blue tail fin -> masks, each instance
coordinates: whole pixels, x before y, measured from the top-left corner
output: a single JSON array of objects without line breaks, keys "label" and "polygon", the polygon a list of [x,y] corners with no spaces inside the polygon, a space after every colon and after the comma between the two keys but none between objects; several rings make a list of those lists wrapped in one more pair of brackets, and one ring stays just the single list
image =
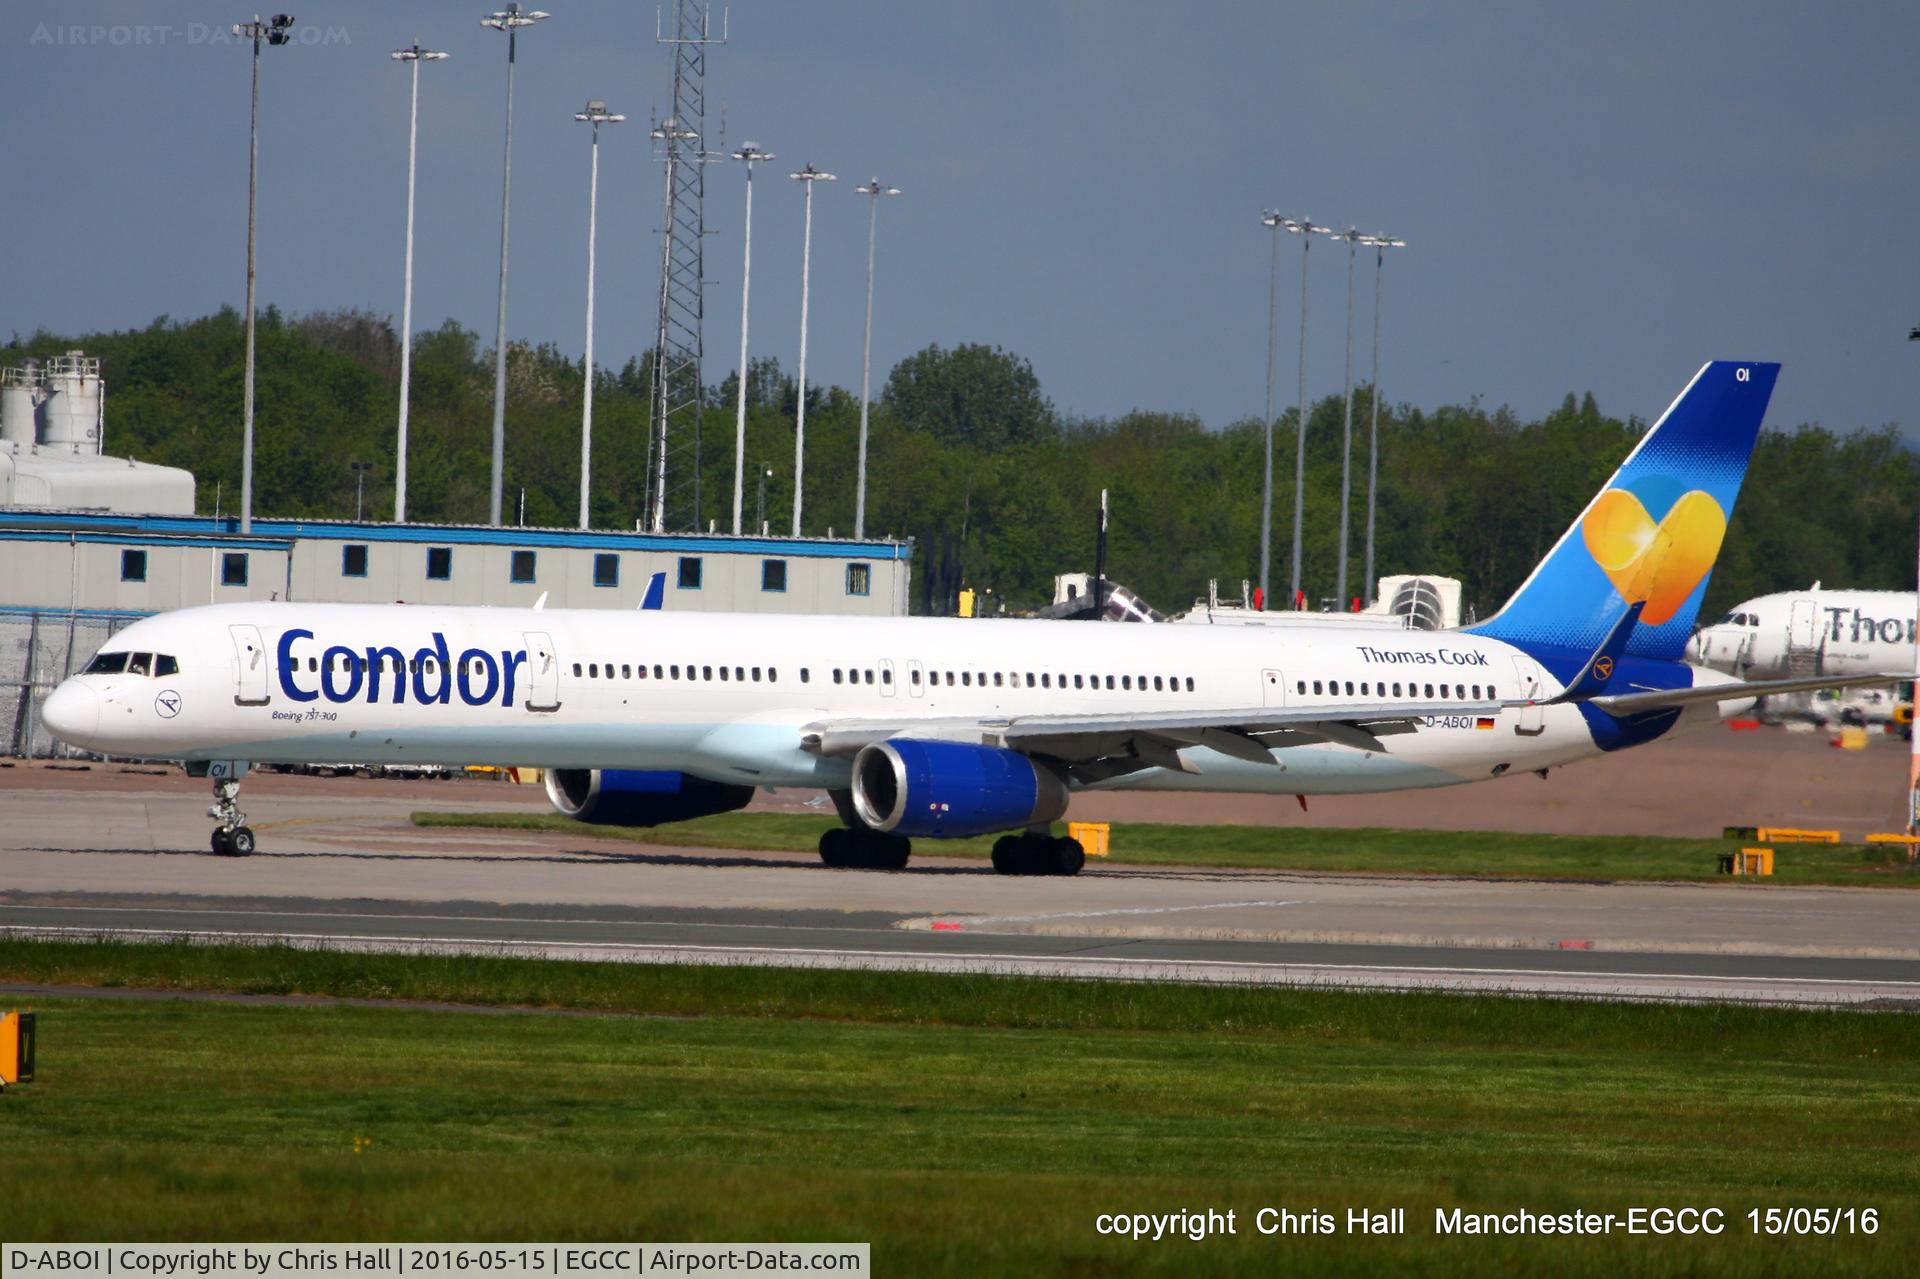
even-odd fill
[{"label": "blue tail fin", "polygon": [[1716,360],[1703,367],[1499,613],[1469,630],[1525,648],[1544,646],[1592,652],[1605,642],[1631,604],[1645,605],[1624,646],[1628,656],[1670,661],[1681,659],[1740,489],[1780,365]]}]

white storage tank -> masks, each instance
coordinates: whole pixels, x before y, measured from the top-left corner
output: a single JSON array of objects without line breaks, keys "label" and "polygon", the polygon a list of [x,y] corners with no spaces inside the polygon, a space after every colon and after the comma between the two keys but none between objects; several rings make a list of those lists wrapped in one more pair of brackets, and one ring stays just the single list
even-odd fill
[{"label": "white storage tank", "polygon": [[0,441],[25,447],[34,445],[38,439],[38,412],[41,395],[41,372],[37,361],[28,360],[24,365],[0,370]]},{"label": "white storage tank", "polygon": [[43,447],[97,456],[102,450],[103,389],[99,357],[88,357],[79,351],[70,351],[66,355],[50,359],[43,371],[46,393],[40,408],[39,442]]}]

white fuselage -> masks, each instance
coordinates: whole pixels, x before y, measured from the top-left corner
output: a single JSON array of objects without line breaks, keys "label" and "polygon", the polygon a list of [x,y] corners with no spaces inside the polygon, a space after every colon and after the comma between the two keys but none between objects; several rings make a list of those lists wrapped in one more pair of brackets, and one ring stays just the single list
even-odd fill
[{"label": "white fuselage", "polygon": [[[1266,765],[1192,746],[1180,754],[1192,773],[1152,768],[1100,784],[1114,787],[1319,794],[1440,786],[1555,766],[1601,753],[1575,705],[1485,707],[1487,703],[1551,698],[1562,686],[1529,656],[1509,644],[1466,633],[1333,628],[1182,627],[1061,622],[251,603],[194,608],[142,620],[113,638],[112,652],[174,657],[175,674],[87,673],[65,682],[46,705],[47,724],[66,741],[107,754],[207,761],[493,764],[681,771],[718,782],[839,789],[848,785],[850,760],[805,749],[806,726],[834,722],[930,723],[927,736],[949,734],[955,721],[1260,708],[1462,702],[1463,714],[1422,714],[1416,731],[1387,738],[1380,752],[1321,742],[1278,749]],[[1711,724],[1743,703],[1690,706],[1676,728]]]},{"label": "white fuselage", "polygon": [[1814,589],[1766,595],[1741,603],[1713,623],[1701,628],[1689,643],[1689,660],[1744,679],[1759,680],[1821,675],[1837,678],[1915,670],[1916,596],[1914,592]]}]

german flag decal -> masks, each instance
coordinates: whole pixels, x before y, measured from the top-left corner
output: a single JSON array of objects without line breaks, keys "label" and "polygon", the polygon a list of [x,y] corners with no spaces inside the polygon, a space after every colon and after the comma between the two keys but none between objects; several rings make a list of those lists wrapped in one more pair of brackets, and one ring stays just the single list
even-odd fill
[{"label": "german flag decal", "polygon": [[1482,730],[1489,730],[1494,728],[1496,722],[1494,718],[1490,717],[1477,717],[1474,728]]}]

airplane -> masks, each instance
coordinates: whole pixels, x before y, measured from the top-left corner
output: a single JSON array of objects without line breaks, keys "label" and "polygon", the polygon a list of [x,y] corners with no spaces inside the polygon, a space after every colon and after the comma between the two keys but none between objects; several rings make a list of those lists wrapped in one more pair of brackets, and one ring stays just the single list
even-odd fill
[{"label": "airplane", "polygon": [[1913,591],[1823,589],[1817,581],[1809,589],[1769,594],[1739,603],[1716,621],[1699,629],[1688,645],[1689,660],[1742,678],[1767,679],[1801,675],[1855,676],[1881,672],[1905,672],[1895,679],[1912,679],[1916,660],[1916,618],[1920,603]]},{"label": "airplane", "polygon": [[214,783],[212,850],[245,856],[256,844],[238,804],[239,781],[251,763],[509,761],[542,767],[556,809],[592,824],[651,825],[742,808],[758,787],[826,790],[843,823],[822,835],[818,852],[827,866],[901,869],[915,840],[998,834],[992,865],[1003,874],[1077,874],[1086,858],[1078,842],[1049,833],[1076,791],[1113,788],[1324,795],[1445,786],[1555,768],[1717,722],[1761,694],[1833,685],[1833,679],[1741,681],[1681,660],[1776,377],[1777,363],[1718,361],[1705,364],[1498,614],[1458,630],[1130,626],[1019,619],[860,618],[258,602],[189,608],[136,621],[46,699],[42,719],[61,740],[108,755],[179,759]]}]

